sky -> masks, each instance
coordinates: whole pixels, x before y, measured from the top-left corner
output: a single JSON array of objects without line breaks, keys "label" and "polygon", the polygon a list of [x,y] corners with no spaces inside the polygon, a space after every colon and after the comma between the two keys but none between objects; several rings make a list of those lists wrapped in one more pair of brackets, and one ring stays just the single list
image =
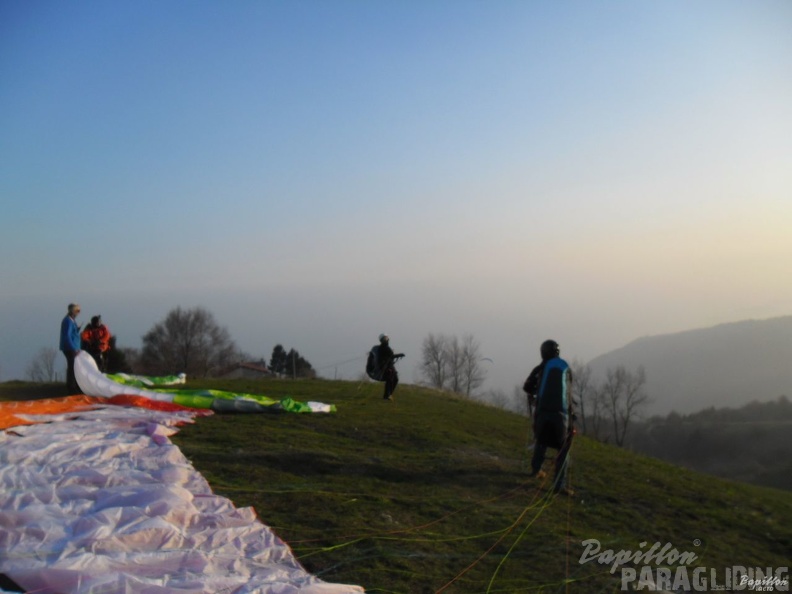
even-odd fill
[{"label": "sky", "polygon": [[81,303],[81,323],[100,313],[122,347],[141,347],[141,337],[174,308],[205,307],[247,354],[268,359],[276,343],[298,350],[326,378],[357,379],[380,332],[389,333],[393,348],[408,355],[398,364],[403,382],[418,382],[422,342],[429,333],[476,337],[488,376],[482,389],[512,391],[538,361],[539,343],[554,337],[568,360],[586,361],[643,336],[792,314],[792,5],[787,0],[615,1],[464,0],[126,1],[1,0],[0,16],[0,381],[22,378],[41,347],[57,348],[59,325],[69,302]]}]

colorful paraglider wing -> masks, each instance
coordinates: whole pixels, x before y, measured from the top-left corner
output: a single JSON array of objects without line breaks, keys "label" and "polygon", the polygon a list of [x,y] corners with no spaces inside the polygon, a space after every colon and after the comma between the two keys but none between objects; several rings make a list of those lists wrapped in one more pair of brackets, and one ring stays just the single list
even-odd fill
[{"label": "colorful paraglider wing", "polygon": [[86,395],[107,398],[122,394],[126,394],[146,397],[151,399],[169,402],[173,400],[172,394],[154,392],[154,391],[121,384],[114,381],[100,372],[93,358],[86,351],[81,351],[75,359],[74,369],[77,382],[80,388]]},{"label": "colorful paraglider wing", "polygon": [[50,421],[49,415],[56,415],[77,412],[93,408],[102,403],[104,399],[81,395],[74,395],[61,398],[0,402],[0,430],[15,426],[33,424],[45,421]]},{"label": "colorful paraglider wing", "polygon": [[0,574],[27,592],[70,594],[93,592],[178,592],[184,594],[227,592],[269,594],[357,594],[364,591],[358,586],[327,583],[305,571],[287,545],[257,518],[253,508],[235,508],[231,500],[215,495],[206,481],[169,439],[180,423],[191,422],[196,411],[166,411],[96,404],[108,399],[83,396],[30,406],[23,414],[50,408],[49,423],[17,426],[11,431],[0,431],[0,485],[8,486],[0,491]]},{"label": "colorful paraglider wing", "polygon": [[175,390],[146,388],[117,382],[110,376],[101,373],[92,357],[84,352],[80,352],[75,360],[75,375],[80,388],[88,395],[107,398],[123,394],[143,397],[162,402],[172,402],[187,407],[211,409],[220,412],[336,412],[334,405],[317,402],[299,402],[289,398],[277,400],[261,395],[227,392],[216,390]]}]

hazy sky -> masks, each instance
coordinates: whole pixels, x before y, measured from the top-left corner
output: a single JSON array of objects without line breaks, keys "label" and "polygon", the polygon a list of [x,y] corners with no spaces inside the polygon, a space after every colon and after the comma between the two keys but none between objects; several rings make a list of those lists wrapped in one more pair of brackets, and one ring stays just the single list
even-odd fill
[{"label": "hazy sky", "polygon": [[537,362],[539,342],[551,336],[561,342],[563,355],[584,361],[641,336],[792,313],[792,7],[788,0],[619,2],[434,0],[211,1],[1,1],[0,15],[0,380],[20,378],[40,347],[57,347],[59,323],[70,300],[83,305],[82,323],[99,312],[123,346],[138,347],[143,334],[175,307],[206,306],[246,352],[268,358],[275,343],[296,349],[327,377],[358,377],[364,354],[383,330],[407,357],[400,365],[403,381],[414,381],[422,341],[429,332],[475,336],[490,359],[487,387],[511,391]]}]

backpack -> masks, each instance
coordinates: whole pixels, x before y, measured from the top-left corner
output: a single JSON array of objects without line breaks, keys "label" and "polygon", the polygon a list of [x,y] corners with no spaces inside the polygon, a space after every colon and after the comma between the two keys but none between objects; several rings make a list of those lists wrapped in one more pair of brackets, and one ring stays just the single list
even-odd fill
[{"label": "backpack", "polygon": [[379,344],[371,348],[368,354],[366,366],[366,374],[372,379],[376,381],[382,381],[382,371],[380,368],[378,360],[379,348]]}]

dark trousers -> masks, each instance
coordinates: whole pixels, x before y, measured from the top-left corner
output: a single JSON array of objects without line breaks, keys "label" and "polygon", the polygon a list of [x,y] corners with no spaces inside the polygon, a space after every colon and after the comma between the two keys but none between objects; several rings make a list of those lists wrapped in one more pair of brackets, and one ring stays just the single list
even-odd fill
[{"label": "dark trousers", "polygon": [[390,398],[395,390],[398,383],[398,374],[395,368],[391,366],[386,369],[383,374],[383,379],[385,383],[384,390],[383,398],[386,399]]},{"label": "dark trousers", "polygon": [[103,374],[106,370],[106,361],[107,353],[96,350],[90,350],[89,352],[97,364],[97,366]]},{"label": "dark trousers", "polygon": [[565,417],[560,414],[554,414],[538,413],[534,425],[534,432],[536,439],[531,465],[534,474],[540,470],[545,459],[547,448],[553,448],[558,450],[555,462],[554,489],[559,490],[567,487],[567,474],[569,462],[569,453],[571,441]]},{"label": "dark trousers", "polygon": [[67,350],[63,352],[67,361],[66,384],[68,395],[79,394],[82,392],[76,380],[74,369],[74,363],[77,351]]}]

